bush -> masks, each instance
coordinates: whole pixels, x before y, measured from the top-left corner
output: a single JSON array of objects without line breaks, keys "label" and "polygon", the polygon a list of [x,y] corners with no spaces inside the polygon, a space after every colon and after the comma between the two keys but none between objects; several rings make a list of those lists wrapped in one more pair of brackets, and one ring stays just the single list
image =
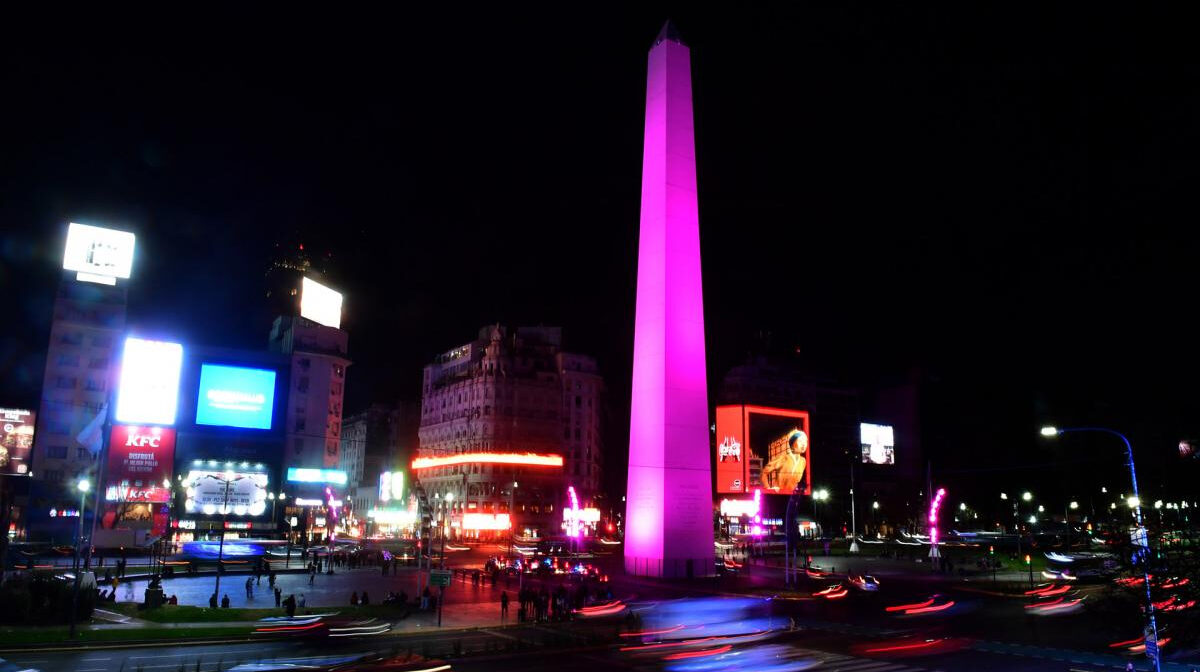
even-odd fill
[{"label": "bush", "polygon": [[[0,589],[0,623],[27,625],[64,624],[69,622],[74,594],[74,581],[50,575],[37,575],[32,577],[24,576],[10,578]],[[95,591],[81,588],[79,595],[76,615],[78,622],[90,619],[95,603]]]}]

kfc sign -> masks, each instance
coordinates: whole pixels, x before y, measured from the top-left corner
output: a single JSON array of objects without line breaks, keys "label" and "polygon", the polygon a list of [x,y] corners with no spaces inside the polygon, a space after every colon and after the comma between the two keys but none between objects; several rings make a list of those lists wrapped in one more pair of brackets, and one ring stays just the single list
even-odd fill
[{"label": "kfc sign", "polygon": [[171,492],[169,488],[165,488],[160,485],[148,485],[139,487],[128,485],[111,485],[106,488],[105,500],[111,502],[150,503],[168,503],[171,499]]},{"label": "kfc sign", "polygon": [[161,486],[162,481],[171,477],[175,446],[175,430],[170,428],[129,425],[114,425],[110,439],[107,472],[107,486],[131,488],[136,492],[155,486]]}]

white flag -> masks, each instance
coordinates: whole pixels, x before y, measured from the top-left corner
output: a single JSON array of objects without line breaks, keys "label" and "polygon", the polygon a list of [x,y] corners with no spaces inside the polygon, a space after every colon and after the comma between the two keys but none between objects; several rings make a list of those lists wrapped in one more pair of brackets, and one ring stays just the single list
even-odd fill
[{"label": "white flag", "polygon": [[79,434],[75,440],[82,446],[86,448],[95,456],[100,452],[103,442],[103,427],[107,418],[107,403],[102,405],[96,416]]}]

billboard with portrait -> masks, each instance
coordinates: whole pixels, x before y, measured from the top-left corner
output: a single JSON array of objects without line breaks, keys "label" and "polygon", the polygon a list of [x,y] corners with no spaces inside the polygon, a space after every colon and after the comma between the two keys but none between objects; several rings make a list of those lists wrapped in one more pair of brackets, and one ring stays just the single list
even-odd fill
[{"label": "billboard with portrait", "polygon": [[0,473],[9,474],[28,474],[30,466],[30,453],[33,440],[35,424],[35,415],[31,410],[0,408]]},{"label": "billboard with portrait", "polygon": [[251,429],[272,429],[276,381],[276,370],[203,363],[201,367],[197,399],[196,424]]},{"label": "billboard with portrait", "polygon": [[890,465],[895,465],[895,452],[894,430],[893,426],[869,423],[860,423],[861,462],[865,464]]},{"label": "billboard with portrait", "polygon": [[811,490],[811,464],[809,415],[806,411],[746,405],[717,406],[716,413],[717,493],[748,493],[760,488],[764,494],[809,494]]}]

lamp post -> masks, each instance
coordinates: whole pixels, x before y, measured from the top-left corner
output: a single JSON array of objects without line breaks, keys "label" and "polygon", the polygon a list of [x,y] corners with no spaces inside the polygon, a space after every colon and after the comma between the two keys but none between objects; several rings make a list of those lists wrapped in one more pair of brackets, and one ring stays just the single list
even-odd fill
[{"label": "lamp post", "polygon": [[[1128,500],[1130,508],[1134,509],[1137,527],[1133,534],[1135,547],[1141,545],[1145,550],[1141,552],[1142,558],[1143,579],[1145,587],[1146,607],[1149,629],[1154,641],[1152,660],[1156,672],[1161,671],[1161,656],[1157,647],[1158,637],[1154,604],[1152,600],[1148,551],[1149,551],[1149,540],[1144,527],[1134,459],[1131,443],[1125,435],[1115,430],[1099,427],[1056,428],[1052,425],[1041,428],[1041,435],[1048,438],[1056,437],[1069,432],[1097,432],[1109,434],[1120,438],[1125,444],[1133,494]],[[1147,645],[1147,655],[1151,654],[1151,647]],[[1139,552],[1135,549],[1135,555]]]},{"label": "lamp post", "polygon": [[76,563],[70,622],[69,638],[73,638],[76,633],[76,621],[77,607],[83,567],[81,561],[83,530],[83,521],[85,509],[85,498],[90,489],[90,482],[86,479],[82,479],[76,484],[80,495],[79,523],[75,553]]},{"label": "lamp post", "polygon": [[225,487],[223,504],[222,509],[222,522],[219,539],[219,548],[218,561],[214,592],[218,600],[220,600],[220,593],[219,588],[221,576],[223,569],[223,546],[229,506],[229,495],[231,483],[233,482],[235,475],[230,469],[224,472]]},{"label": "lamp post", "polygon": [[510,534],[508,553],[510,564],[514,561],[513,552],[515,541],[516,520],[515,517],[515,491],[518,486],[518,482],[514,480],[510,489],[509,496]]}]

